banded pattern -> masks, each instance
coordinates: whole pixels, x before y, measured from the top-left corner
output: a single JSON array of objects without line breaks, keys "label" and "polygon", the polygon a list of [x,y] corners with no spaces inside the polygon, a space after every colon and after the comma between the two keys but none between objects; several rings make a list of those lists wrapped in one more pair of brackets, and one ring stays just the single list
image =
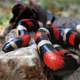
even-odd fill
[{"label": "banded pattern", "polygon": [[18,35],[23,35],[27,34],[27,28],[26,28],[22,25],[19,24],[17,27],[18,33]]},{"label": "banded pattern", "polygon": [[[48,35],[46,34],[45,33],[48,33],[44,31],[43,30],[41,31],[41,30],[38,30],[38,32],[35,33],[35,40],[38,46],[38,48],[40,52],[40,55],[42,58],[46,66],[47,65],[47,67],[48,67],[54,71],[55,71],[60,69],[63,68],[64,65],[64,59],[62,57],[56,54],[59,52],[56,49],[54,49],[52,43],[49,41]],[[45,33],[44,32],[45,32]]]},{"label": "banded pattern", "polygon": [[4,52],[9,52],[21,47],[28,46],[30,38],[30,35],[26,34],[28,35],[24,35],[19,37],[14,38],[8,42],[5,43],[2,49]]},{"label": "banded pattern", "polygon": [[17,27],[18,31],[18,33],[19,37],[13,38],[12,40],[8,40],[10,41],[6,43],[5,44],[3,47],[3,51],[6,52],[12,51],[18,48],[26,46],[29,44],[30,36],[28,32],[31,31],[37,31],[35,30],[39,28],[38,22],[37,24],[37,21],[36,21],[32,19],[21,19],[23,20],[19,21],[19,23]]},{"label": "banded pattern", "polygon": [[80,34],[76,31],[72,30],[74,29],[68,28],[64,28],[56,27],[52,27],[51,31],[52,30],[53,37],[57,40],[62,43],[62,46],[64,42],[65,43],[67,44],[67,47],[71,48],[69,47],[73,48],[72,47],[76,49],[80,49]]},{"label": "banded pattern", "polygon": [[30,31],[34,32],[38,30],[37,29],[39,28],[39,25],[37,21],[32,19],[23,19],[19,21],[19,24],[25,27],[25,30],[26,28],[28,32],[32,32]]}]

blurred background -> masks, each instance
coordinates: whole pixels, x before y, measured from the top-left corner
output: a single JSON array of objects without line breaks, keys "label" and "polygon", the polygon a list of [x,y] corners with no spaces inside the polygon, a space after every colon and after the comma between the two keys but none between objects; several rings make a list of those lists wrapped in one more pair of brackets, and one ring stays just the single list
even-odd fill
[{"label": "blurred background", "polygon": [[[74,16],[76,17],[80,17],[80,0],[37,0],[37,3],[41,5],[44,9],[49,10],[53,13],[58,16],[66,16],[64,17],[71,16],[75,17]],[[14,5],[15,3],[20,2],[24,3],[28,3],[28,0],[0,0],[0,28],[3,28],[8,25],[9,19],[11,18],[12,14],[11,13],[11,9]]]}]

